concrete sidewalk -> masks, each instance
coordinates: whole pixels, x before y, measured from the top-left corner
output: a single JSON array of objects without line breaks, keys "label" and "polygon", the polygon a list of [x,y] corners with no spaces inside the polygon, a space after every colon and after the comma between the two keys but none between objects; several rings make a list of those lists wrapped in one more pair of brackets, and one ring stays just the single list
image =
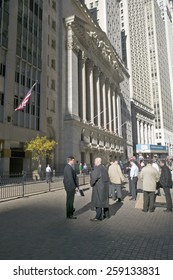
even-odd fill
[{"label": "concrete sidewalk", "polygon": [[58,259],[64,260],[69,259],[79,260],[90,259],[98,260],[105,259],[140,259],[158,259],[173,260],[173,213],[163,213],[163,206],[157,207],[154,213],[144,213],[139,209],[135,208],[135,201],[130,201],[127,195],[128,189],[128,184],[123,190],[124,200],[122,203],[110,201],[110,218],[99,222],[92,222],[89,220],[95,216],[95,212],[91,208],[90,202],[91,196],[91,189],[85,190],[85,197],[75,197],[75,204],[77,220],[67,220],[65,217],[65,191],[61,190],[57,191],[21,199],[0,203],[0,260],[37,259],[43,260]]}]

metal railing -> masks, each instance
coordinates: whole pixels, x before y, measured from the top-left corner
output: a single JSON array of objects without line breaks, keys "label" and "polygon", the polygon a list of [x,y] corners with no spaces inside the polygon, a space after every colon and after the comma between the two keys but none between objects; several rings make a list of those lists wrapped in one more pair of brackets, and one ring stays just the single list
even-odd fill
[{"label": "metal railing", "polygon": [[[33,195],[35,194],[39,194],[52,191],[56,191],[56,190],[64,188],[63,181],[63,177],[61,176],[57,177],[53,176],[47,183],[46,179],[34,178],[33,180],[33,177],[25,174],[16,174],[16,175],[12,177],[8,176],[0,176],[0,202],[7,200],[13,199],[20,198]],[[90,180],[90,176],[85,174],[80,174],[82,175],[78,175],[79,182],[79,186],[85,185],[88,184]]]}]

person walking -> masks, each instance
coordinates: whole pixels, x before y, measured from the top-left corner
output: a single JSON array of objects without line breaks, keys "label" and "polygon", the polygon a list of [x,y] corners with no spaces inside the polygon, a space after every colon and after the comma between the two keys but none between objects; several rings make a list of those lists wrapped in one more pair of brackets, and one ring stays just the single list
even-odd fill
[{"label": "person walking", "polygon": [[163,188],[164,193],[165,193],[166,203],[167,209],[163,211],[165,212],[172,212],[172,200],[170,190],[171,187],[172,189],[172,178],[170,169],[166,164],[165,160],[160,160],[160,164],[161,170],[160,180],[159,180],[161,188]]},{"label": "person walking", "polygon": [[[107,169],[102,165],[102,159],[98,157],[98,158],[95,159],[95,165],[94,170],[91,172],[90,179],[91,177],[90,181],[92,188],[92,196],[91,200],[92,204],[96,209],[96,214],[95,218],[91,219],[90,220],[94,222],[96,221],[100,221],[104,218],[109,218],[109,181]],[[103,209],[103,213],[102,211]],[[103,214],[103,218],[102,216]]]},{"label": "person walking", "polygon": [[147,160],[147,165],[141,169],[140,178],[141,179],[143,186],[143,212],[154,212],[155,193],[156,191],[156,184],[159,180],[159,172],[152,166],[152,162],[151,160]]},{"label": "person walking", "polygon": [[121,169],[116,158],[115,159],[111,159],[111,165],[109,166],[108,173],[110,181],[110,185],[112,198],[114,201],[116,198],[115,190],[116,192],[117,190],[117,197],[119,202],[121,202],[122,198],[122,184],[124,181],[124,177]]},{"label": "person walking", "polygon": [[135,162],[135,159],[130,159],[130,163],[131,167],[130,172],[130,183],[129,181],[131,188],[131,192],[132,198],[131,196],[130,200],[136,200],[137,194],[137,187],[138,175],[139,169]]},{"label": "person walking", "polygon": [[79,165],[79,173],[82,174],[83,168],[83,166],[81,162]]},{"label": "person walking", "polygon": [[76,173],[74,169],[75,165],[75,159],[73,156],[69,156],[67,159],[67,163],[64,169],[64,177],[63,181],[66,193],[66,218],[69,219],[77,219],[77,217],[73,215],[74,211],[74,205],[73,207],[74,202],[74,198],[76,189],[79,189],[78,180]]},{"label": "person walking", "polygon": [[51,180],[51,172],[52,172],[51,168],[49,164],[47,164],[46,171],[46,180],[48,184]]}]

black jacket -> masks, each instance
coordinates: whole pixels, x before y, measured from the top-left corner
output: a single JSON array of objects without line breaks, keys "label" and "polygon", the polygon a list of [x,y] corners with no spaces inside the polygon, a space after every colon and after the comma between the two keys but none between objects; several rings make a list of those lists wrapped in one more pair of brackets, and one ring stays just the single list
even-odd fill
[{"label": "black jacket", "polygon": [[172,179],[171,172],[168,166],[165,165],[161,167],[161,172],[160,181],[159,179],[161,186],[162,187],[166,187],[171,188],[172,186]]},{"label": "black jacket", "polygon": [[67,164],[64,169],[64,181],[63,179],[64,186],[66,191],[71,191],[76,190],[74,189],[78,187],[78,178],[74,169],[68,164]]}]

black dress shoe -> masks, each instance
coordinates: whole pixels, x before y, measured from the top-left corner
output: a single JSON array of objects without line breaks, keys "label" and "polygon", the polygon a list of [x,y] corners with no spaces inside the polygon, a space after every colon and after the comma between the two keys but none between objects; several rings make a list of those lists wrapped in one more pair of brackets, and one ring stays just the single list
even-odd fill
[{"label": "black dress shoe", "polygon": [[142,212],[148,212],[148,210],[146,210],[142,209]]},{"label": "black dress shoe", "polygon": [[77,217],[75,216],[69,216],[71,217],[67,217],[67,219],[77,219]]},{"label": "black dress shoe", "polygon": [[172,212],[172,210],[170,209],[165,209],[167,210],[163,210],[163,212]]}]

